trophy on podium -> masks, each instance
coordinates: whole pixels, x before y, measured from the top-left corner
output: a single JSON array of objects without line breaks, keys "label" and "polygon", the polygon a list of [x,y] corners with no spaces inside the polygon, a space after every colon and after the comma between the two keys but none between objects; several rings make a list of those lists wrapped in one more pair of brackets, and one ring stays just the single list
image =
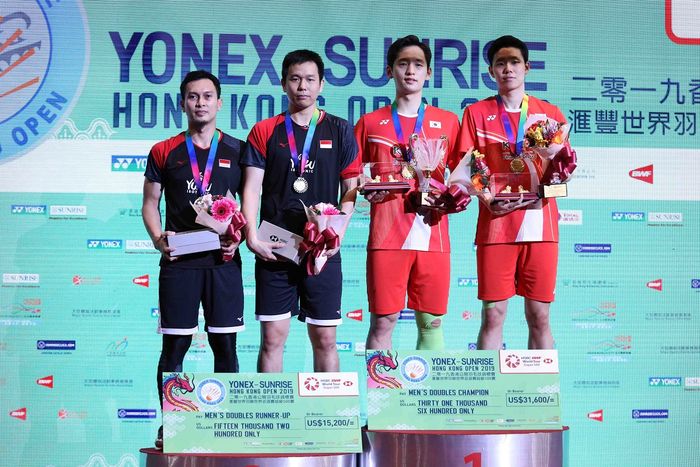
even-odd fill
[{"label": "trophy on podium", "polygon": [[360,177],[360,192],[361,194],[379,191],[398,192],[404,192],[410,190],[410,184],[406,181],[402,175],[402,165],[397,161],[389,162],[373,162],[363,164],[363,172]]},{"label": "trophy on podium", "polygon": [[421,194],[421,207],[430,207],[433,205],[427,201],[427,197],[431,190],[431,174],[441,165],[447,150],[447,138],[443,136],[435,139],[421,138],[414,134],[411,138],[410,144],[412,153],[412,163],[416,170],[419,182],[419,191]]}]

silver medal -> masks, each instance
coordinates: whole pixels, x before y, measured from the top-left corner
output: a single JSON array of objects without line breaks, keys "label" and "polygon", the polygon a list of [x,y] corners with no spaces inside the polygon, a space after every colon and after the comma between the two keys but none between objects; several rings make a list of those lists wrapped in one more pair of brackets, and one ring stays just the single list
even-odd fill
[{"label": "silver medal", "polygon": [[308,183],[306,179],[300,176],[293,183],[293,188],[295,192],[300,194],[306,192],[308,188]]}]

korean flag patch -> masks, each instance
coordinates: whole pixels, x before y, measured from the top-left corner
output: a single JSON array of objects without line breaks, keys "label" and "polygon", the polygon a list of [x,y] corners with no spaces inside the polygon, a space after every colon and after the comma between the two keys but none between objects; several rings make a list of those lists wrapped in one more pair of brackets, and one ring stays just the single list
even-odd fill
[{"label": "korean flag patch", "polygon": [[430,128],[434,128],[441,129],[441,122],[439,121],[429,121],[429,126]]}]

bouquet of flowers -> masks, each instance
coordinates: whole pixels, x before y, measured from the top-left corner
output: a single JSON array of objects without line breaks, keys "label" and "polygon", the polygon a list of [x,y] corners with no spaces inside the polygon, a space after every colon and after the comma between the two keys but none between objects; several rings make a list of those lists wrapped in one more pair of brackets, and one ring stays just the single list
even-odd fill
[{"label": "bouquet of flowers", "polygon": [[317,275],[323,270],[328,258],[325,252],[338,248],[349,223],[352,213],[346,214],[333,205],[326,203],[318,203],[309,207],[304,204],[307,220],[303,234],[304,239],[300,247],[300,254],[306,254],[306,267],[308,275]]},{"label": "bouquet of flowers", "polygon": [[524,137],[524,151],[530,151],[534,152],[544,159],[549,160],[562,149],[567,142],[570,126],[569,124],[563,124],[552,119],[546,118],[543,120],[540,116],[534,115],[529,117],[526,123],[526,129]]},{"label": "bouquet of flowers", "polygon": [[473,150],[465,155],[454,170],[452,171],[448,180],[448,186],[458,186],[471,195],[476,195],[489,192],[490,177],[491,173],[489,168],[486,164],[484,155],[477,150]]},{"label": "bouquet of flowers", "polygon": [[[195,222],[211,229],[221,235],[226,235],[234,242],[240,242],[242,235],[242,229],[247,223],[239,208],[238,204],[229,190],[225,196],[207,194],[200,197],[191,204],[197,215]],[[233,257],[230,255],[224,255],[224,261],[230,261]]]}]

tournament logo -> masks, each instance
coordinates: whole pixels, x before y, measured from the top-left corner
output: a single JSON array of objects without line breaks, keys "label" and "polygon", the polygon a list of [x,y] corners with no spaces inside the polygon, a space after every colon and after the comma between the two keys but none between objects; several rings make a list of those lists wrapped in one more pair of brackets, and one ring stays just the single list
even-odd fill
[{"label": "tournament logo", "polygon": [[318,380],[314,377],[308,377],[304,382],[303,384],[305,389],[309,391],[315,391],[319,389],[320,384]]},{"label": "tournament logo", "polygon": [[646,287],[651,289],[654,290],[661,292],[663,291],[663,280],[661,279],[657,279],[655,280],[649,281],[646,283]]},{"label": "tournament logo", "polygon": [[220,404],[226,398],[226,390],[223,384],[219,380],[212,378],[208,378],[204,380],[197,386],[196,393],[198,400],[207,405],[212,406]]},{"label": "tournament logo", "polygon": [[82,4],[79,0],[58,2],[0,2],[0,97],[3,103],[0,107],[0,162],[16,157],[32,149],[51,133],[70,113],[79,96],[85,81],[90,53],[87,23]]},{"label": "tournament logo", "polygon": [[401,367],[401,373],[405,380],[414,383],[419,383],[425,380],[429,375],[428,362],[420,356],[415,356],[410,356],[403,360]]},{"label": "tournament logo", "polygon": [[588,413],[587,416],[589,419],[600,422],[603,422],[603,411],[604,410],[601,409],[594,411]]},{"label": "tournament logo", "polygon": [[509,354],[505,359],[505,364],[510,368],[516,368],[520,366],[521,362],[520,358],[517,355],[513,354]]}]

